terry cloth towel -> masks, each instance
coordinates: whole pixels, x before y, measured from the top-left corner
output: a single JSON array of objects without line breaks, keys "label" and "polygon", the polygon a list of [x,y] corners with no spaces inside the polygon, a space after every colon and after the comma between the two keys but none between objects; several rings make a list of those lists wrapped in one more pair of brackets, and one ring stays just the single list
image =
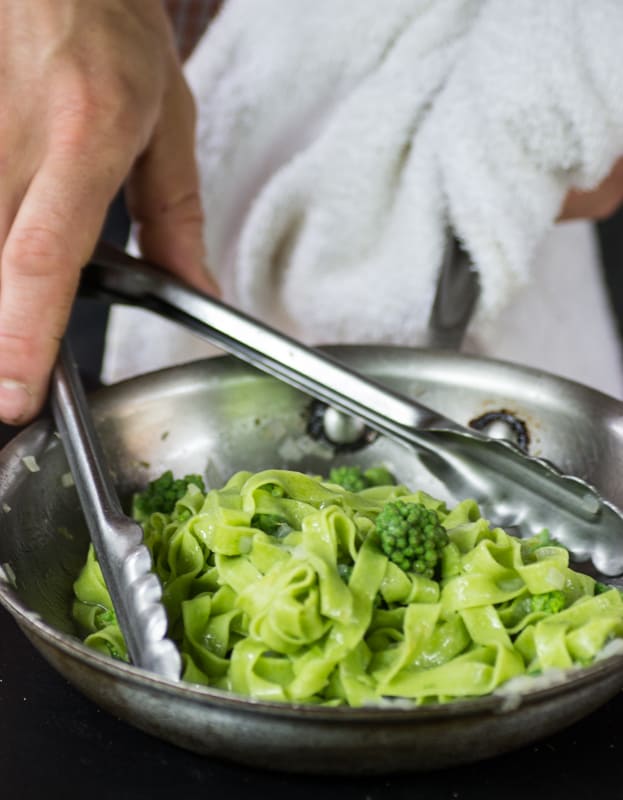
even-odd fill
[{"label": "terry cloth towel", "polygon": [[417,345],[423,342],[439,269],[446,228],[449,224],[469,252],[481,275],[481,299],[468,333],[467,350],[541,367],[621,396],[621,363],[617,338],[590,232],[572,225],[553,227],[567,189],[595,187],[623,152],[623,72],[620,68],[620,44],[623,39],[623,3],[607,0],[393,0],[381,5],[374,0],[228,0],[185,68],[199,109],[198,146],[209,262],[229,302],[309,343],[353,342]]}]

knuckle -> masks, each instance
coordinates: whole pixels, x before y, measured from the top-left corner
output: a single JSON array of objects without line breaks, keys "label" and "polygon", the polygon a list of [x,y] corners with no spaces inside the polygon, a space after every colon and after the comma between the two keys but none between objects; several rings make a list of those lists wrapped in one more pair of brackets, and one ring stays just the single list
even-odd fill
[{"label": "knuckle", "polygon": [[121,139],[133,140],[141,136],[144,125],[146,103],[138,88],[128,76],[118,72],[109,72],[96,83],[90,75],[78,69],[72,69],[64,82],[58,98],[54,119],[55,143],[73,152],[80,151],[87,145],[97,141],[105,143]]},{"label": "knuckle", "polygon": [[175,199],[174,203],[170,206],[168,210],[170,214],[174,215],[180,224],[201,227],[204,221],[204,217],[200,197],[198,191],[193,190]]},{"label": "knuckle", "polygon": [[58,231],[51,227],[33,225],[14,231],[6,242],[3,253],[3,262],[14,274],[31,277],[37,277],[46,275],[58,268],[66,269],[71,260],[71,250],[67,241]]},{"label": "knuckle", "polygon": [[0,335],[1,373],[3,378],[14,380],[31,386],[36,380],[37,375],[41,373],[47,360],[58,344],[58,340],[51,342],[47,341],[47,337],[37,328],[27,324],[33,321],[25,319],[22,315],[8,315],[8,320],[4,314],[0,326]]},{"label": "knuckle", "polygon": [[201,203],[201,199],[198,190],[193,188],[180,193],[172,193],[164,197],[150,199],[138,198],[129,193],[128,198],[128,206],[133,218],[140,224],[162,224],[164,220],[174,220],[176,225],[194,226],[200,229],[204,221],[204,216]]},{"label": "knuckle", "polygon": [[74,64],[65,64],[62,73],[62,78],[56,83],[55,110],[62,118],[75,118],[80,119],[88,116],[98,107],[98,92],[102,89],[96,85],[89,74]]},{"label": "knuckle", "polygon": [[37,345],[33,336],[23,331],[4,330],[0,330],[0,351],[2,354],[4,372],[7,372],[7,365],[13,366],[13,370],[9,370],[16,379],[22,378],[27,371],[27,365],[31,363],[35,358],[37,354]]},{"label": "knuckle", "polygon": [[125,127],[133,127],[140,120],[147,105],[145,96],[140,89],[130,77],[122,73],[118,73],[108,76],[105,85],[97,99],[97,103],[101,114],[111,121],[113,127],[121,124]]}]

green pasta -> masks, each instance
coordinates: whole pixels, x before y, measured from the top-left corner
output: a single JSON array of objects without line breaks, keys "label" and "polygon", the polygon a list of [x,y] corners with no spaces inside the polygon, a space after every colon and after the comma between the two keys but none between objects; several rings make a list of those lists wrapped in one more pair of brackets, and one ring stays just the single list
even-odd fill
[{"label": "green pasta", "polygon": [[[486,695],[514,677],[590,663],[609,640],[623,636],[623,602],[621,593],[569,568],[569,553],[543,534],[528,543],[490,526],[474,501],[466,500],[449,510],[443,502],[402,485],[370,486],[354,493],[328,480],[289,470],[268,470],[257,473],[237,472],[222,489],[203,490],[192,482],[169,513],[138,514],[163,588],[163,600],[169,619],[169,634],[181,649],[184,680],[267,701],[360,706],[400,697],[418,704],[440,703]],[[385,506],[398,500],[431,509],[445,531],[440,563],[433,578],[405,570],[383,553],[375,521]],[[127,661],[127,653],[97,561],[91,549],[75,585],[74,617],[91,648]]]}]

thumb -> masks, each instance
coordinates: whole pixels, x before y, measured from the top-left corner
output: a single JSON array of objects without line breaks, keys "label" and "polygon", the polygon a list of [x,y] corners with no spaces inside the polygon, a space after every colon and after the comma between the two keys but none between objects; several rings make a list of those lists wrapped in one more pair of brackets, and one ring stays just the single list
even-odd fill
[{"label": "thumb", "polygon": [[219,293],[217,284],[207,271],[205,249],[203,239],[203,216],[200,199],[198,170],[195,155],[195,119],[194,100],[179,70],[164,97],[161,115],[148,146],[136,163],[126,185],[126,197],[129,212],[138,229],[138,239],[143,257],[168,269],[193,286],[214,295]]}]

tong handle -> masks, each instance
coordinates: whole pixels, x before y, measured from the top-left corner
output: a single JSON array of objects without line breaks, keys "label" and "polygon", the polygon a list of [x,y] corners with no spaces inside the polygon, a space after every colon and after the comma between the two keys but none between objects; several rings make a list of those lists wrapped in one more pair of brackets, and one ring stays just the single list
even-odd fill
[{"label": "tong handle", "polygon": [[107,463],[96,432],[82,384],[68,341],[64,339],[61,344],[58,360],[52,375],[51,392],[52,412],[64,447],[93,544],[131,660],[136,665],[173,679],[178,679],[181,672],[181,658],[173,642],[165,637],[168,623],[165,610],[160,602],[162,591],[158,578],[151,570],[151,556],[143,541],[143,533],[139,524],[124,514],[108,471]]},{"label": "tong handle", "polygon": [[443,429],[460,430],[461,426],[423,405],[409,399],[368,378],[364,377],[327,355],[318,352],[209,296],[193,291],[159,268],[100,242],[83,277],[83,285],[94,284],[96,291],[109,291],[117,299],[121,297],[181,323],[228,352],[270,374],[351,415],[360,417],[382,432],[412,440],[419,440],[416,430]]}]

